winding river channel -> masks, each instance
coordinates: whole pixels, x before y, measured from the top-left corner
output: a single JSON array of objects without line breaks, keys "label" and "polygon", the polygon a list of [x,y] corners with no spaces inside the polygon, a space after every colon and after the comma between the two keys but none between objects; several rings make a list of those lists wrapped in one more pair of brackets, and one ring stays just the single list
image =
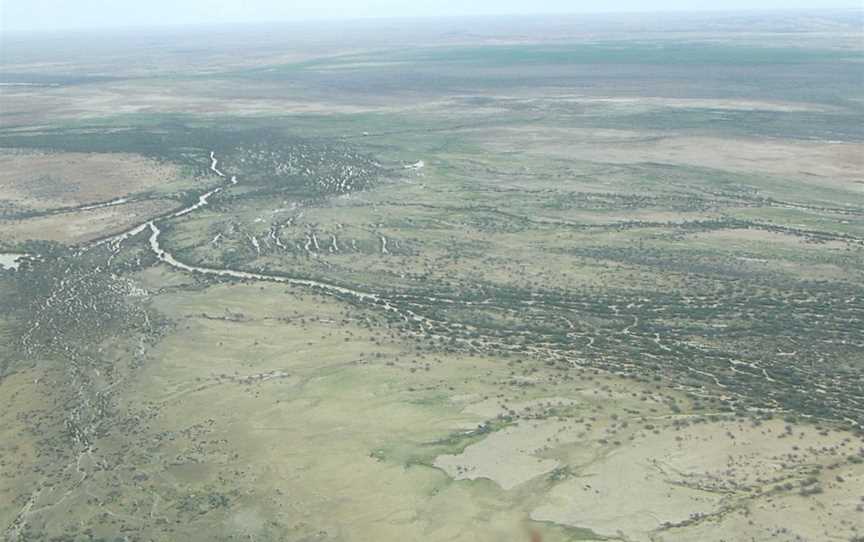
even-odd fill
[{"label": "winding river channel", "polygon": [[[398,308],[378,295],[323,282],[313,280],[227,269],[202,267],[185,263],[177,259],[160,245],[161,230],[158,223],[162,220],[186,216],[208,205],[211,198],[239,182],[236,175],[231,175],[228,183],[201,194],[194,204],[161,217],[152,219],[122,233],[101,240],[90,246],[97,246],[107,244],[118,250],[123,241],[140,234],[146,230],[150,230],[149,246],[160,261],[172,267],[183,271],[219,277],[273,282],[311,288],[328,294],[346,296],[363,302],[372,303],[385,310],[396,313],[406,320],[423,322],[427,320],[408,310]],[[214,152],[210,152],[211,163],[210,170],[219,177],[228,177],[218,167],[219,162]]]}]

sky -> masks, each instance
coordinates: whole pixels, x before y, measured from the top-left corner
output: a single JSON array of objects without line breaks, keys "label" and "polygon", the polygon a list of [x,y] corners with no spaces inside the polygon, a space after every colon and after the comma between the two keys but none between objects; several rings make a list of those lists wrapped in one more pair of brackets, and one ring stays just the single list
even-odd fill
[{"label": "sky", "polygon": [[601,2],[576,0],[0,0],[0,31],[53,30],[196,24],[210,24],[319,19],[344,19],[370,17],[412,17],[508,14],[692,11],[730,11],[756,9],[864,8],[864,0],[607,0]]}]

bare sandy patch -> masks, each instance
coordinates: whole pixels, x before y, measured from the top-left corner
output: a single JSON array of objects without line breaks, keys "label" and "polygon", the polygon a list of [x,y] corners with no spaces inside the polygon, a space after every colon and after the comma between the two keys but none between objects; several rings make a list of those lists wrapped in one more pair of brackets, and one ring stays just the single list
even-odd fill
[{"label": "bare sandy patch", "polygon": [[281,97],[277,96],[245,97],[241,88],[219,88],[218,83],[212,83],[210,88],[192,87],[179,84],[166,87],[121,85],[107,86],[96,88],[88,87],[86,93],[77,88],[43,89],[4,93],[4,120],[10,125],[40,124],[65,119],[71,120],[103,117],[115,115],[173,113],[212,115],[227,114],[245,116],[268,115],[282,115],[298,113],[358,113],[384,109],[367,105],[327,103],[321,100]]},{"label": "bare sandy patch", "polygon": [[177,207],[177,203],[170,200],[152,200],[144,202],[122,205],[82,212],[66,213],[15,221],[0,221],[0,240],[11,244],[34,240],[42,240],[55,241],[68,244],[78,244],[121,232]]},{"label": "bare sandy patch", "polygon": [[664,539],[672,541],[698,540],[708,542],[721,542],[729,539],[728,533],[735,533],[738,540],[776,540],[783,541],[812,540],[856,540],[864,530],[862,519],[863,512],[859,509],[864,503],[861,489],[864,485],[864,475],[859,468],[846,467],[833,470],[820,477],[820,487],[824,488],[822,493],[806,496],[793,492],[760,500],[754,503],[747,509],[724,515],[688,528],[671,530]]},{"label": "bare sandy patch", "polygon": [[[533,89],[522,94],[501,95],[497,94],[491,97],[504,104],[512,103],[522,105],[537,102],[541,103],[583,105],[606,107],[630,110],[636,109],[646,110],[670,108],[675,109],[710,109],[734,111],[814,112],[835,112],[838,108],[815,103],[738,99],[702,98],[677,98],[658,96],[617,97],[613,96],[595,96],[584,94],[562,93],[544,89],[537,90]],[[460,100],[475,98],[477,96],[458,96]]]},{"label": "bare sandy patch", "polygon": [[[855,451],[855,442],[848,433],[835,432],[820,435],[814,428],[791,428],[778,421],[755,425],[742,421],[725,421],[692,425],[676,430],[669,428],[649,434],[583,468],[577,477],[566,480],[553,488],[545,502],[532,512],[532,519],[590,529],[600,535],[614,537],[623,535],[632,540],[691,540],[691,528],[705,520],[720,519],[740,508],[746,498],[755,506],[770,509],[763,504],[774,498],[788,499],[792,502],[808,498],[798,493],[799,488],[818,487],[826,494],[836,489],[827,483],[828,474],[813,476],[820,466],[831,466]],[[820,523],[824,511],[801,511],[800,523],[811,527]],[[777,510],[771,510],[770,521],[760,524],[762,529],[778,520]],[[826,502],[843,501],[843,496],[826,497]],[[788,489],[776,489],[788,483]],[[858,466],[856,477],[863,470]]]},{"label": "bare sandy patch", "polygon": [[565,159],[627,164],[648,162],[677,164],[746,173],[762,173],[774,175],[794,175],[797,182],[806,182],[864,193],[864,187],[860,183],[864,177],[864,145],[858,143],[782,141],[759,139],[677,136],[663,137],[649,133],[639,136],[629,131],[575,129],[571,130],[542,127],[501,129],[484,136],[487,145],[497,151],[520,152],[558,157]]},{"label": "bare sandy patch", "polygon": [[554,470],[560,464],[556,460],[537,457],[542,450],[543,443],[562,432],[567,427],[564,423],[544,421],[540,422],[523,422],[496,432],[480,442],[469,446],[460,455],[441,455],[434,462],[434,466],[443,470],[454,479],[474,479],[485,478],[493,481],[507,491],[536,477]]},{"label": "bare sandy patch", "polygon": [[588,472],[584,478],[571,479],[555,487],[549,497],[549,503],[540,507],[531,514],[532,519],[586,528],[602,536],[617,537],[623,535],[629,540],[647,540],[650,534],[666,522],[677,523],[685,521],[693,514],[705,514],[715,510],[723,497],[687,487],[680,487],[667,483],[662,472],[652,470],[644,465],[630,463],[625,451],[605,461],[601,467]]},{"label": "bare sandy patch", "polygon": [[749,100],[682,98],[650,97],[623,98],[619,97],[609,98],[597,97],[578,97],[573,99],[581,103],[619,105],[640,105],[652,108],[716,109],[735,111],[765,111],[788,112],[821,112],[834,110],[834,108],[819,104]]},{"label": "bare sandy patch", "polygon": [[106,153],[55,153],[20,150],[0,151],[0,199],[8,200],[19,206],[37,210],[78,206],[90,203],[103,202],[166,184],[182,177],[178,166],[160,163],[136,154]]}]

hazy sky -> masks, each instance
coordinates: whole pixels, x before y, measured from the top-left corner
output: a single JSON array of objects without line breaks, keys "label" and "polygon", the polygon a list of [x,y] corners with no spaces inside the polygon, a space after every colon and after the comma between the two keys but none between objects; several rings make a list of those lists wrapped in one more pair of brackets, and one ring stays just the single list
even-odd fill
[{"label": "hazy sky", "polygon": [[601,2],[574,0],[0,0],[0,28],[7,30],[39,30],[163,25],[176,24],[247,22],[335,18],[378,17],[408,17],[495,14],[614,12],[730,10],[749,9],[832,8],[862,8],[864,0],[608,0]]}]

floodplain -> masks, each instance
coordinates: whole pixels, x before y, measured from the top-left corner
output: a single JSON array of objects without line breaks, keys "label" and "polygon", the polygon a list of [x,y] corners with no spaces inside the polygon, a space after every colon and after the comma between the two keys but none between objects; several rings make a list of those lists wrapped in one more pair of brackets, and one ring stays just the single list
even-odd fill
[{"label": "floodplain", "polygon": [[350,27],[221,28],[226,44],[203,47],[215,29],[159,34],[158,45],[142,54],[134,38],[115,46],[81,36],[63,52],[22,38],[8,46],[0,95],[0,525],[7,540],[515,541],[863,540],[864,524],[864,58],[855,12],[802,13],[744,18],[652,20],[589,18],[408,21],[397,29],[360,21]]}]

